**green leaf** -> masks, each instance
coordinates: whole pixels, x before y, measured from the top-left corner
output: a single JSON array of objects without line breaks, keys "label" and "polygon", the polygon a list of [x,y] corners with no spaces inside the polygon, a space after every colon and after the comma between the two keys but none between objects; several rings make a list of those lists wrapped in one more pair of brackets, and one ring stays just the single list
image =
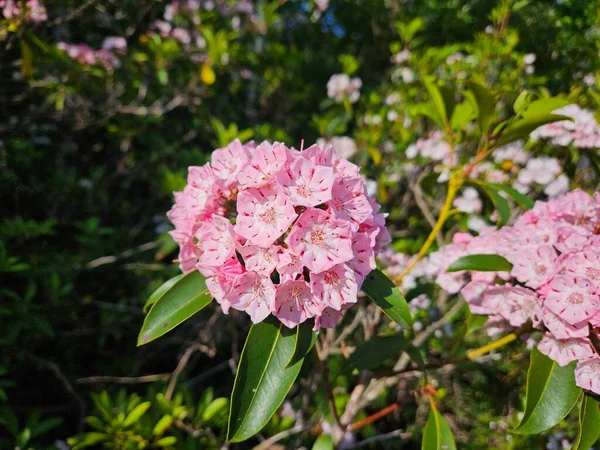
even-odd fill
[{"label": "green leaf", "polygon": [[109,439],[109,435],[104,433],[94,432],[89,432],[80,436],[68,439],[67,442],[72,448],[73,450],[77,450],[93,446],[106,441]]},{"label": "green leaf", "polygon": [[473,94],[472,101],[474,100],[476,104],[476,108],[479,127],[482,134],[486,134],[488,131],[495,117],[495,109],[496,101],[494,96],[489,90],[489,89],[475,82],[470,82],[469,85],[470,90]]},{"label": "green leaf", "polygon": [[267,320],[251,326],[239,363],[230,402],[230,410],[227,436],[227,440],[231,442],[241,442],[251,437],[260,431],[267,423],[282,403],[297,377],[304,360],[300,360],[290,367],[286,367],[294,352],[296,337],[295,330],[290,330],[274,320]]},{"label": "green leaf", "polygon": [[523,112],[523,118],[514,122],[506,127],[500,136],[497,142],[497,148],[520,139],[525,139],[529,137],[530,133],[539,127],[546,124],[566,120],[572,121],[572,118],[567,116],[552,114],[543,114],[530,116],[526,116]]},{"label": "green leaf", "polygon": [[313,445],[312,450],[334,450],[334,443],[332,437],[328,435],[324,434],[321,434],[317,439]]},{"label": "green leaf", "polygon": [[519,93],[513,105],[513,111],[517,114],[521,113],[524,109],[531,96],[531,94],[526,90],[524,90]]},{"label": "green leaf", "polygon": [[485,185],[489,186],[499,191],[506,193],[507,195],[524,209],[528,210],[534,207],[535,201],[517,191],[512,187],[500,184],[490,183],[485,183]]},{"label": "green leaf", "polygon": [[454,110],[452,114],[450,122],[453,130],[461,130],[472,121],[475,117],[475,112],[472,105],[468,102],[464,102],[457,105]]},{"label": "green leaf", "polygon": [[143,312],[146,313],[149,308],[155,303],[181,279],[186,274],[180,274],[170,279],[164,283],[151,294],[144,305]]},{"label": "green leaf", "polygon": [[412,319],[408,305],[405,298],[391,280],[379,270],[374,270],[367,276],[362,286],[362,290],[373,302],[379,306],[388,317],[402,327],[408,330],[412,329]]},{"label": "green leaf", "polygon": [[154,445],[160,447],[168,447],[172,446],[177,443],[177,438],[173,436],[169,436],[162,438],[155,442]]},{"label": "green leaf", "polygon": [[207,406],[202,415],[202,420],[205,422],[209,422],[217,415],[222,411],[226,410],[229,406],[229,399],[227,398],[221,397],[214,400]]},{"label": "green leaf", "polygon": [[538,434],[554,426],[567,416],[577,402],[582,392],[575,384],[574,370],[576,365],[576,361],[562,367],[535,348],[531,351],[530,365],[527,377],[526,403],[524,415],[520,423],[513,432],[521,434]]},{"label": "green leaf", "polygon": [[600,403],[596,400],[589,396],[584,395],[580,406],[579,417],[579,430],[577,436],[573,445],[572,450],[589,450],[594,444],[600,440]]},{"label": "green leaf", "polygon": [[173,421],[173,417],[169,415],[164,415],[155,425],[153,429],[152,434],[155,436],[159,436],[165,433],[165,432],[171,425]]},{"label": "green leaf", "polygon": [[358,345],[348,360],[348,366],[356,368],[360,370],[370,370],[380,366],[392,357],[397,357],[409,348],[410,342],[401,335],[393,335],[391,336],[378,336],[371,339]]},{"label": "green leaf", "polygon": [[531,117],[549,114],[556,110],[572,103],[572,102],[565,98],[559,97],[547,97],[545,98],[541,98],[530,103],[526,105],[526,108],[522,112],[522,116],[526,118]]},{"label": "green leaf", "polygon": [[423,431],[422,450],[456,450],[456,445],[451,431],[447,423],[443,417],[439,412],[433,402],[431,402],[431,408],[427,422]]},{"label": "green leaf", "polygon": [[151,401],[147,401],[140,404],[135,407],[126,417],[123,423],[123,428],[126,428],[138,422],[140,418],[144,415],[151,405]]},{"label": "green leaf", "polygon": [[163,335],[177,326],[208,305],[212,299],[206,288],[204,278],[198,271],[192,271],[181,278],[162,295],[152,307],[146,317],[138,338],[138,346],[143,345]]},{"label": "green leaf", "polygon": [[510,219],[510,205],[506,199],[499,194],[497,190],[489,185],[485,184],[481,184],[482,188],[490,198],[495,208],[498,212],[500,216],[500,224],[505,225]]},{"label": "green leaf", "polygon": [[431,101],[435,107],[435,111],[436,111],[441,123],[445,125],[448,123],[448,116],[447,112],[446,107],[442,93],[436,82],[434,77],[429,75],[423,75],[422,77],[425,87],[430,95]]},{"label": "green leaf", "polygon": [[486,272],[499,272],[503,271],[510,272],[512,269],[512,264],[502,256],[495,254],[474,254],[459,258],[460,259],[456,260],[448,267],[447,272],[456,272],[464,270]]},{"label": "green leaf", "polygon": [[310,351],[314,345],[318,336],[318,332],[312,331],[312,322],[306,321],[296,327],[296,340],[293,354],[286,367],[292,366],[305,357]]}]

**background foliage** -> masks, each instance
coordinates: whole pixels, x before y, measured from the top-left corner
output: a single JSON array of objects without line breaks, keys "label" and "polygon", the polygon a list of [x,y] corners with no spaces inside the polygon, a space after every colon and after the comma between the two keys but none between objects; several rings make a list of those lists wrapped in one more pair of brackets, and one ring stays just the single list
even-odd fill
[{"label": "background foliage", "polygon": [[[312,0],[200,1],[197,12],[178,11],[171,23],[188,33],[191,39],[162,36],[154,24],[171,4],[158,1],[44,1],[48,20],[36,21],[0,16],[0,266],[2,277],[0,309],[0,447],[65,448],[67,438],[78,435],[70,444],[106,445],[110,448],[219,448],[224,445],[228,399],[249,321],[240,314],[223,315],[214,305],[153,344],[136,348],[136,338],[143,321],[145,300],[159,285],[179,272],[165,214],[172,202],[172,191],[182,188],[187,166],[206,163],[212,150],[234,139],[283,140],[292,145],[343,135],[354,138],[358,151],[354,157],[368,178],[377,181],[378,198],[389,214],[396,250],[417,253],[430,229],[413,197],[412,179],[403,172],[408,146],[438,127],[420,108],[428,96],[424,74],[430,73],[444,85],[463,88],[469,80],[486,85],[503,98],[498,113],[508,110],[523,88],[540,96],[560,93],[593,110],[600,99],[594,75],[600,68],[600,13],[595,3],[575,0],[547,1],[332,0],[323,12]],[[492,357],[458,372],[441,370],[432,381],[460,448],[559,448],[561,437],[574,438],[576,418],[563,424],[558,434],[530,438],[506,433],[518,423],[528,359],[525,344],[513,345],[510,357]],[[394,403],[401,406],[385,417],[346,434],[342,446],[400,430],[386,442],[366,443],[365,448],[419,448],[427,420],[427,401],[414,395],[415,379],[399,379],[355,411],[357,421]],[[322,431],[329,432],[333,423],[326,390],[316,382],[318,371],[306,363],[288,401],[257,439],[230,448],[246,448],[287,429],[293,431],[279,442],[286,447],[311,446]],[[444,360],[486,341],[465,307],[449,308],[432,286],[425,286],[434,304],[414,311],[415,319],[425,327],[446,314],[447,323],[423,340],[427,353]],[[365,304],[344,318],[345,345],[352,347],[395,328],[377,309]],[[97,50],[108,36],[124,37],[128,48],[110,65],[77,62],[58,43],[85,43]],[[333,400],[341,415],[361,377],[344,370],[343,348],[331,354],[329,371],[338,374]],[[327,81],[338,72],[362,79],[359,102],[335,102],[327,96]],[[598,177],[576,174],[580,153],[538,146],[530,151],[558,157],[574,185],[595,188]],[[434,180],[425,196],[435,210],[441,187]],[[457,229],[466,229],[466,217],[458,217],[448,226],[447,241]],[[411,51],[408,61],[398,64],[392,57],[404,49]],[[457,138],[466,150],[474,141],[468,131]],[[534,64],[526,64],[528,53],[537,55]],[[489,216],[494,206],[485,202],[484,213]],[[599,160],[588,151],[592,168]],[[391,368],[383,358],[377,369]],[[385,101],[395,92],[398,102]]]}]

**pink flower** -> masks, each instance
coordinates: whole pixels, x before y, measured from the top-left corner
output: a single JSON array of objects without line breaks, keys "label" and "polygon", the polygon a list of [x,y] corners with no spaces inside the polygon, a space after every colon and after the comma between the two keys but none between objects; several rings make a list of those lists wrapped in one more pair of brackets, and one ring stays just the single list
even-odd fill
[{"label": "pink flower", "polygon": [[345,264],[340,264],[326,271],[316,274],[312,274],[310,283],[313,294],[324,304],[336,310],[341,310],[342,306],[349,303],[356,303],[357,300],[358,288],[353,269]]},{"label": "pink flower", "polygon": [[366,233],[357,233],[353,236],[352,243],[352,250],[354,254],[354,258],[347,263],[354,270],[358,280],[357,279],[359,288],[368,274],[376,268],[375,253],[370,239]]},{"label": "pink flower", "polygon": [[555,339],[551,334],[546,334],[542,340],[538,345],[538,350],[543,354],[555,361],[561,366],[566,366],[572,361],[584,359],[593,356],[593,352],[589,343],[587,340],[574,338],[574,339],[561,340]]},{"label": "pink flower", "polygon": [[215,175],[229,185],[235,182],[238,174],[246,167],[247,167],[250,160],[250,155],[248,151],[241,143],[238,138],[226,147],[214,150],[211,156],[211,162]]},{"label": "pink flower", "polygon": [[508,258],[513,264],[513,268],[511,274],[519,281],[534,289],[539,287],[553,277],[556,271],[555,262],[557,254],[553,247],[545,245],[536,248],[524,249],[513,254]]},{"label": "pink flower", "polygon": [[333,181],[333,168],[314,164],[310,161],[300,156],[291,163],[290,166],[279,172],[277,178],[284,191],[295,205],[310,206],[316,206],[324,203],[331,199],[331,193]]},{"label": "pink flower", "polygon": [[516,286],[507,288],[505,298],[499,306],[500,313],[513,327],[519,327],[530,321],[535,326],[539,325],[541,318],[541,311],[539,302],[534,292],[528,289]]},{"label": "pink flower", "polygon": [[327,212],[319,209],[308,208],[300,216],[294,225],[286,241],[291,250],[298,254],[301,262],[313,273],[319,273],[329,269],[336,265],[349,261],[353,259],[351,226],[348,222],[336,218]]},{"label": "pink flower", "polygon": [[303,266],[299,258],[295,253],[288,249],[283,249],[278,255],[278,259],[276,268],[280,276],[282,282],[295,279],[302,274],[303,270]]},{"label": "pink flower", "polygon": [[234,228],[237,233],[254,244],[263,247],[268,247],[285,232],[297,217],[294,207],[285,195],[271,190],[255,189],[248,189],[239,194],[237,200],[238,217]]},{"label": "pink flower", "polygon": [[549,285],[549,291],[545,299],[544,306],[549,309],[570,324],[574,325],[591,317],[600,309],[600,302],[594,284],[588,278],[582,277],[556,276]]},{"label": "pink flower", "polygon": [[321,311],[313,294],[307,282],[300,280],[291,280],[277,285],[276,305],[275,314],[283,324],[290,328],[293,328],[304,321],[308,318],[320,313]]},{"label": "pink flower", "polygon": [[332,191],[332,198],[328,205],[337,217],[346,220],[352,220],[359,224],[365,221],[373,216],[373,210],[367,198],[364,194],[364,181],[359,177],[336,178]]},{"label": "pink flower", "polygon": [[266,141],[258,145],[248,165],[238,174],[237,179],[242,188],[259,187],[267,185],[273,181],[275,176],[285,165],[287,158],[287,148],[281,143],[277,143],[271,144]]},{"label": "pink flower", "polygon": [[593,392],[600,395],[600,357],[594,356],[579,362],[575,371],[576,383],[580,388]]},{"label": "pink flower", "polygon": [[282,249],[282,247],[274,245],[267,248],[249,245],[237,248],[240,254],[241,254],[244,260],[246,270],[250,271],[254,271],[262,274],[268,276],[274,271],[279,259],[278,254]]},{"label": "pink flower", "polygon": [[276,290],[274,285],[269,277],[255,272],[246,272],[236,277],[231,288],[229,295],[231,306],[236,309],[247,312],[250,316],[253,323],[258,323],[265,319],[270,313],[274,311],[275,303]]},{"label": "pink flower", "polygon": [[342,312],[329,307],[326,307],[321,313],[321,314],[315,317],[315,324],[313,328],[314,331],[317,331],[322,328],[334,328],[338,323],[342,317]]},{"label": "pink flower", "polygon": [[233,256],[222,266],[217,275],[208,277],[206,279],[206,285],[214,299],[219,303],[224,313],[227,315],[231,306],[230,297],[230,292],[233,285],[233,282],[236,276],[244,273],[244,267],[239,262],[235,256]]},{"label": "pink flower", "polygon": [[210,220],[204,223],[196,233],[197,242],[198,269],[204,273],[203,269],[211,267],[216,267],[221,266],[234,254],[236,245],[236,240],[232,225],[226,218],[217,215],[213,215]]},{"label": "pink flower", "polygon": [[212,207],[216,199],[217,191],[220,186],[215,175],[213,169],[208,165],[203,166],[193,166],[189,167],[187,182],[184,192],[186,195],[186,206],[194,213],[198,213],[208,208]]},{"label": "pink flower", "polygon": [[588,322],[584,321],[577,324],[572,325],[566,322],[547,308],[543,308],[542,315],[543,322],[547,329],[551,332],[554,337],[559,339],[580,338],[588,337],[589,333]]}]

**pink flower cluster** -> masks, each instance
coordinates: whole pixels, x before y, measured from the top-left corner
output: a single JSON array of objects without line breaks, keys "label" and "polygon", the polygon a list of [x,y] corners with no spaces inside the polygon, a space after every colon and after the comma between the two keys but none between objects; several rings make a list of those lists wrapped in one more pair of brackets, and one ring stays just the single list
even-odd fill
[{"label": "pink flower cluster", "polygon": [[27,0],[22,8],[24,3],[20,0],[0,0],[0,9],[5,19],[16,19],[18,18],[36,23],[47,21],[47,16],[46,7],[37,0]]},{"label": "pink flower cluster", "polygon": [[600,127],[596,120],[592,111],[582,109],[577,104],[572,104],[553,111],[553,113],[571,117],[574,121],[561,121],[548,124],[538,128],[531,133],[531,138],[536,138],[549,139],[554,145],[563,146],[567,146],[570,144],[578,148],[600,148]]},{"label": "pink flower cluster", "polygon": [[176,228],[171,234],[180,247],[179,260],[182,272],[198,270],[205,276],[208,289],[226,314],[232,308],[247,312],[255,324],[272,314],[290,328],[310,318],[315,318],[315,328],[335,326],[344,310],[357,301],[357,294],[366,276],[375,266],[375,255],[390,239],[384,224],[385,215],[379,212],[379,205],[367,197],[364,183],[357,166],[339,157],[332,146],[313,146],[301,152],[279,143],[243,144],[237,139],[226,147],[213,151],[210,164],[190,167],[185,190],[175,193],[175,204],[167,215]]},{"label": "pink flower cluster", "polygon": [[[538,346],[539,350],[562,366],[577,360],[576,377],[578,386],[600,395],[600,358],[590,339],[594,328],[600,327],[600,192],[593,197],[578,189],[564,196],[547,202],[537,202],[534,208],[521,216],[514,225],[497,230],[485,229],[477,238],[465,233],[457,233],[452,244],[431,255],[429,264],[437,262],[439,270],[436,282],[449,293],[461,293],[469,304],[472,312],[490,316],[489,325],[502,328],[519,327],[529,322],[546,333]],[[447,273],[446,269],[453,261],[470,254],[500,254],[513,265],[511,273],[474,272],[469,275],[465,272]],[[502,284],[497,283],[497,279],[504,280]]]},{"label": "pink flower cluster", "polygon": [[103,42],[101,50],[96,50],[85,44],[70,44],[63,42],[57,43],[57,48],[67,53],[70,58],[82,64],[91,65],[99,64],[108,69],[119,67],[120,62],[116,54],[125,54],[127,50],[127,45],[126,40],[122,37],[106,37]]}]

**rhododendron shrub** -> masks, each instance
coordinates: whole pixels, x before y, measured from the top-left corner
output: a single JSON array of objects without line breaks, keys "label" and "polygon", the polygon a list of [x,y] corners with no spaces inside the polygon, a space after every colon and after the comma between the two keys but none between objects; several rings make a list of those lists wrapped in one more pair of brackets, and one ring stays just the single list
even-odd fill
[{"label": "rhododendron shrub", "polygon": [[281,143],[244,144],[236,140],[226,147],[214,151],[210,163],[200,167],[190,167],[185,190],[175,193],[175,204],[168,215],[175,227],[171,234],[180,247],[179,260],[181,270],[185,273],[196,270],[205,276],[208,290],[227,315],[231,308],[246,312],[255,324],[272,314],[288,327],[292,328],[310,318],[314,319],[314,328],[335,326],[345,310],[357,301],[357,295],[367,274],[375,268],[375,255],[390,240],[379,205],[368,197],[358,166],[338,156],[333,146],[314,145],[300,152]]},{"label": "rhododendron shrub", "polygon": [[[537,348],[561,366],[577,360],[576,381],[579,387],[600,394],[600,372],[594,373],[589,368],[598,366],[600,357],[590,338],[594,329],[600,326],[600,192],[592,196],[580,190],[575,190],[565,196],[545,202],[538,201],[534,208],[521,216],[513,226],[484,230],[476,237],[466,234],[455,235],[455,243],[440,249],[438,258],[442,261],[436,282],[449,293],[461,292],[474,314],[488,315],[496,331],[524,326],[528,322],[545,333]],[[446,269],[458,258],[481,253],[499,254],[512,264],[511,272],[462,272],[446,273]]]}]

